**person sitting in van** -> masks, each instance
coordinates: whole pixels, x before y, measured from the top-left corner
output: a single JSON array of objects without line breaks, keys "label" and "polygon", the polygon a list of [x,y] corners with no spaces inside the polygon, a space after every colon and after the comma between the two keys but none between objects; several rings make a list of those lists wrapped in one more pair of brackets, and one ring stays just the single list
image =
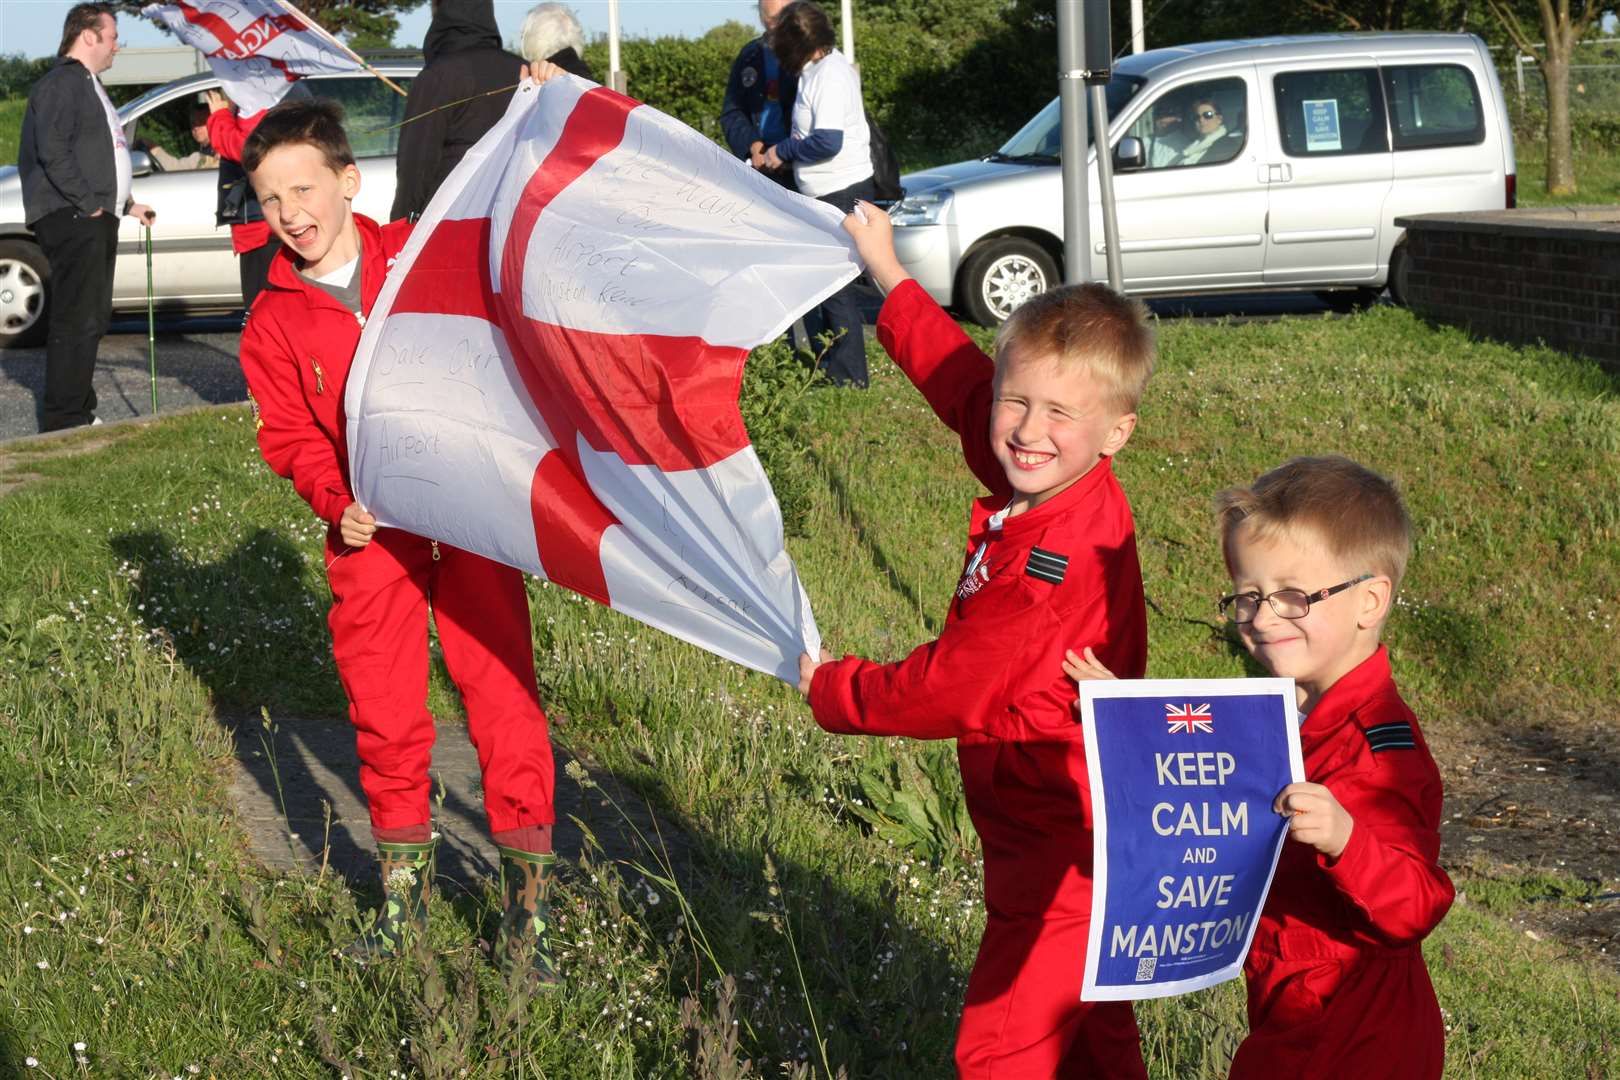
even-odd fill
[{"label": "person sitting in van", "polygon": [[1174,164],[1190,141],[1180,108],[1167,97],[1154,104],[1151,132],[1148,137],[1148,167],[1161,168]]},{"label": "person sitting in van", "polygon": [[1236,156],[1243,146],[1243,135],[1227,131],[1221,109],[1212,99],[1204,98],[1196,100],[1191,111],[1189,124],[1193,132],[1191,139],[1174,162],[1177,166],[1227,161]]}]

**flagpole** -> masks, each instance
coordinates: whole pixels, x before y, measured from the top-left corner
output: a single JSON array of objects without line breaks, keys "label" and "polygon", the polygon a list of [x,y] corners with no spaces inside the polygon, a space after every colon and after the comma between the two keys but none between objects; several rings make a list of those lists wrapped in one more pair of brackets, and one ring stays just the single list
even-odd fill
[{"label": "flagpole", "polygon": [[280,5],[316,34],[347,54],[382,82],[403,97],[408,97],[408,93],[396,83],[384,75],[352,49],[314,21],[288,0],[276,0]]},{"label": "flagpole", "polygon": [[153,417],[158,411],[157,373],[155,355],[155,334],[153,274],[151,224],[148,220],[144,225],[144,232],[147,280],[148,336],[149,358],[151,378],[151,403]]}]

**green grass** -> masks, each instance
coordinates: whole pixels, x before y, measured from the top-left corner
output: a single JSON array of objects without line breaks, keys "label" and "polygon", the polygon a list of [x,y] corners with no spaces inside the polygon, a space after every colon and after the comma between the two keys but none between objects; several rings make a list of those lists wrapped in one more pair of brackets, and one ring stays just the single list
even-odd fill
[{"label": "green grass", "polygon": [[1599,146],[1576,149],[1574,164],[1578,191],[1574,195],[1551,197],[1545,190],[1546,161],[1545,143],[1525,141],[1516,146],[1516,158],[1519,171],[1517,185],[1518,205],[1525,206],[1587,204],[1620,204],[1620,150]]},{"label": "green grass", "polygon": [[22,124],[27,102],[27,98],[0,100],[0,165],[16,163],[18,158]]},{"label": "green grass", "polygon": [[[320,528],[294,493],[257,461],[246,408],[226,408],[96,435],[114,444],[71,457],[12,452],[8,468],[41,477],[0,499],[0,811],[8,826],[0,857],[0,1075],[33,1055],[45,1076],[77,1076],[76,1041],[93,1076],[389,1076],[649,1077],[783,1075],[783,1064],[863,1078],[948,1076],[951,1039],[983,915],[973,844],[873,825],[856,810],[874,777],[893,776],[942,805],[953,799],[945,746],[832,738],[817,730],[795,693],[546,585],[532,588],[539,673],[558,741],[626,783],[686,835],[678,893],[652,858],[620,865],[596,853],[563,867],[558,926],[568,990],[514,1007],[474,948],[495,913],[491,894],[436,900],[428,951],[389,968],[359,970],[330,958],[371,898],[324,876],[271,876],[247,859],[224,792],[233,749],[216,716],[266,706],[283,726],[343,709],[325,631]],[[1491,346],[1382,307],[1351,318],[1227,326],[1168,324],[1139,432],[1118,463],[1137,516],[1151,612],[1151,671],[1162,676],[1234,676],[1246,669],[1211,621],[1223,580],[1208,520],[1209,495],[1295,453],[1343,451],[1400,478],[1418,522],[1418,549],[1387,638],[1407,697],[1440,747],[1452,732],[1612,714],[1620,679],[1612,645],[1620,588],[1620,407],[1614,377],[1559,353]],[[831,648],[891,659],[935,633],[961,559],[966,500],[975,495],[954,440],[876,351],[872,391],[816,390],[805,403],[786,390],[779,356],[750,370],[750,393],[785,402],[757,431],[768,466],[804,517],[790,544]],[[1620,981],[1609,968],[1515,929],[1507,918],[1550,887],[1534,866],[1481,875],[1460,864],[1458,884],[1469,893],[1426,946],[1450,1032],[1449,1075],[1464,1078],[1603,1076],[1620,1071]],[[1220,1075],[1243,1026],[1240,985],[1141,1007],[1144,1044],[1156,1078]],[[455,696],[436,674],[433,708],[454,715]]]}]

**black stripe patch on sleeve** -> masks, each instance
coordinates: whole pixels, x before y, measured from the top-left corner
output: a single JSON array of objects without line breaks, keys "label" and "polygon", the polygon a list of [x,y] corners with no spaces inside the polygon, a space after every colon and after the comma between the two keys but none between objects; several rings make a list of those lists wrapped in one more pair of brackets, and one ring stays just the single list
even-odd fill
[{"label": "black stripe patch on sleeve", "polygon": [[1405,721],[1398,721],[1374,726],[1364,730],[1371,751],[1375,753],[1398,749],[1416,749],[1415,738],[1410,723]]},{"label": "black stripe patch on sleeve", "polygon": [[1025,571],[1028,575],[1053,584],[1061,584],[1065,576],[1069,560],[1067,556],[1037,548],[1031,548]]}]

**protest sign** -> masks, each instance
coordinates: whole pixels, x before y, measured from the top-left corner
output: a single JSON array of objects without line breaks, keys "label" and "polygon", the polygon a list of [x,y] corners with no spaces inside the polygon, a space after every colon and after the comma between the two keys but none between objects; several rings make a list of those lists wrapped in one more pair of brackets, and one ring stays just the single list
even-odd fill
[{"label": "protest sign", "polygon": [[1271,808],[1282,787],[1304,778],[1292,679],[1236,679],[1232,680],[1131,680],[1082,682],[1081,703],[1094,817],[1094,882],[1092,916],[1082,999],[1092,1001],[1137,999],[1185,993],[1232,978],[1240,972],[1286,835],[1287,822]]}]

